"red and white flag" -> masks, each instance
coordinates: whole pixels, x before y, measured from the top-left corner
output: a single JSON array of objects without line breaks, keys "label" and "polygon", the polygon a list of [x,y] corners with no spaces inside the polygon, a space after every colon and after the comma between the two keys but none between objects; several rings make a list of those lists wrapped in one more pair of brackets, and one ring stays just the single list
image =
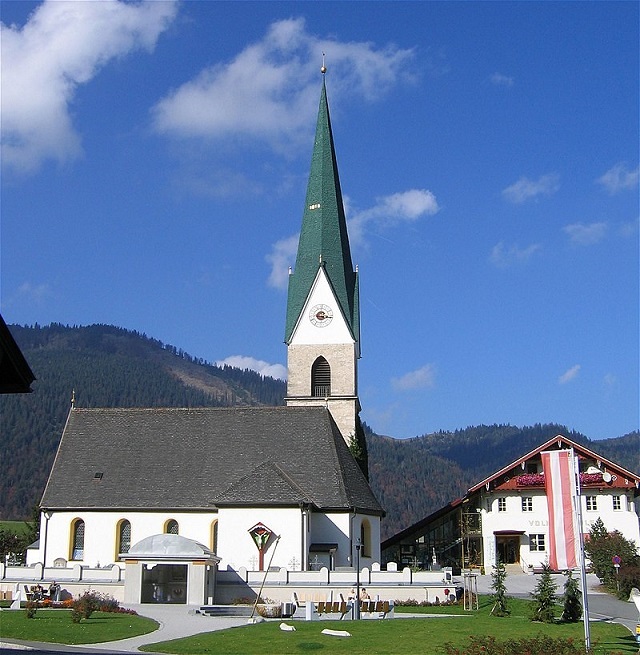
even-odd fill
[{"label": "red and white flag", "polygon": [[576,549],[578,545],[579,535],[576,530],[576,522],[574,518],[574,500],[576,496],[576,489],[572,454],[571,450],[557,450],[541,452],[549,519],[549,565],[552,570],[563,570],[577,567]]}]

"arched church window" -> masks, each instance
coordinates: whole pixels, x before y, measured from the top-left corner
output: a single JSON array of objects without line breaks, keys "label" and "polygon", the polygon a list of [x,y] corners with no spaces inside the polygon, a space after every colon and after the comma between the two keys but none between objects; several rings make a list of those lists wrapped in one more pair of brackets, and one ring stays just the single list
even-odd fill
[{"label": "arched church window", "polygon": [[170,534],[178,535],[179,533],[179,525],[177,521],[173,519],[171,519],[166,522],[165,527],[165,533]]},{"label": "arched church window", "polygon": [[70,559],[76,561],[84,559],[84,549],[85,527],[85,522],[81,519],[77,519],[73,521],[71,528],[71,555]]},{"label": "arched church window", "polygon": [[131,524],[128,520],[124,519],[118,523],[117,530],[117,554],[122,553],[128,553],[131,545]]},{"label": "arched church window", "polygon": [[212,522],[211,527],[211,549],[214,553],[216,552],[218,537],[218,521],[217,519]]},{"label": "arched church window", "polygon": [[314,397],[327,397],[331,395],[331,371],[330,366],[326,359],[321,356],[316,359],[312,366],[311,377],[311,395]]}]

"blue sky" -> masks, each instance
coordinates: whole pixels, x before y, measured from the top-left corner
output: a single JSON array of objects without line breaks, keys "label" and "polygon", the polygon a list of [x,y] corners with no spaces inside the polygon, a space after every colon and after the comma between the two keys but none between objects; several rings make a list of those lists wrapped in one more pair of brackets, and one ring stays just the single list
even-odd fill
[{"label": "blue sky", "polygon": [[280,376],[286,362],[284,335],[287,267],[294,264],[320,92],[322,53],[326,52],[327,87],[354,260],[360,271],[362,318],[360,393],[364,420],[379,432],[400,438],[483,423],[560,422],[595,439],[621,435],[639,427],[638,268],[638,4],[634,2],[149,2],[20,2],[2,0],[2,313],[8,323],[112,324],[139,331],[211,361],[227,361]]}]

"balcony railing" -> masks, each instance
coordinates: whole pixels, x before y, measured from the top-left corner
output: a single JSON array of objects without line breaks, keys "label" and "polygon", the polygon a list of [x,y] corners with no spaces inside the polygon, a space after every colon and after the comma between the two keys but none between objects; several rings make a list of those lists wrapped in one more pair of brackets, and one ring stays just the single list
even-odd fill
[{"label": "balcony railing", "polygon": [[[519,486],[524,486],[528,487],[535,486],[544,486],[545,480],[544,474],[525,474],[516,476],[516,484]],[[580,473],[580,484],[585,485],[602,484],[603,480],[603,473]]]}]

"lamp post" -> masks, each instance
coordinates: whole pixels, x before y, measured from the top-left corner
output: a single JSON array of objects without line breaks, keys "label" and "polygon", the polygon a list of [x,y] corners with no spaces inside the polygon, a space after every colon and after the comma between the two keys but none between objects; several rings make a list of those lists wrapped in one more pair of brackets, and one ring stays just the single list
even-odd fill
[{"label": "lamp post", "polygon": [[358,538],[355,543],[356,557],[356,590],[355,607],[355,611],[354,616],[355,620],[360,620],[360,551],[362,547],[361,540]]},{"label": "lamp post", "polygon": [[43,554],[43,576],[46,566],[47,547],[48,529],[48,524],[50,519],[52,515],[51,511],[47,509],[43,510],[43,515],[45,518],[44,541]]}]

